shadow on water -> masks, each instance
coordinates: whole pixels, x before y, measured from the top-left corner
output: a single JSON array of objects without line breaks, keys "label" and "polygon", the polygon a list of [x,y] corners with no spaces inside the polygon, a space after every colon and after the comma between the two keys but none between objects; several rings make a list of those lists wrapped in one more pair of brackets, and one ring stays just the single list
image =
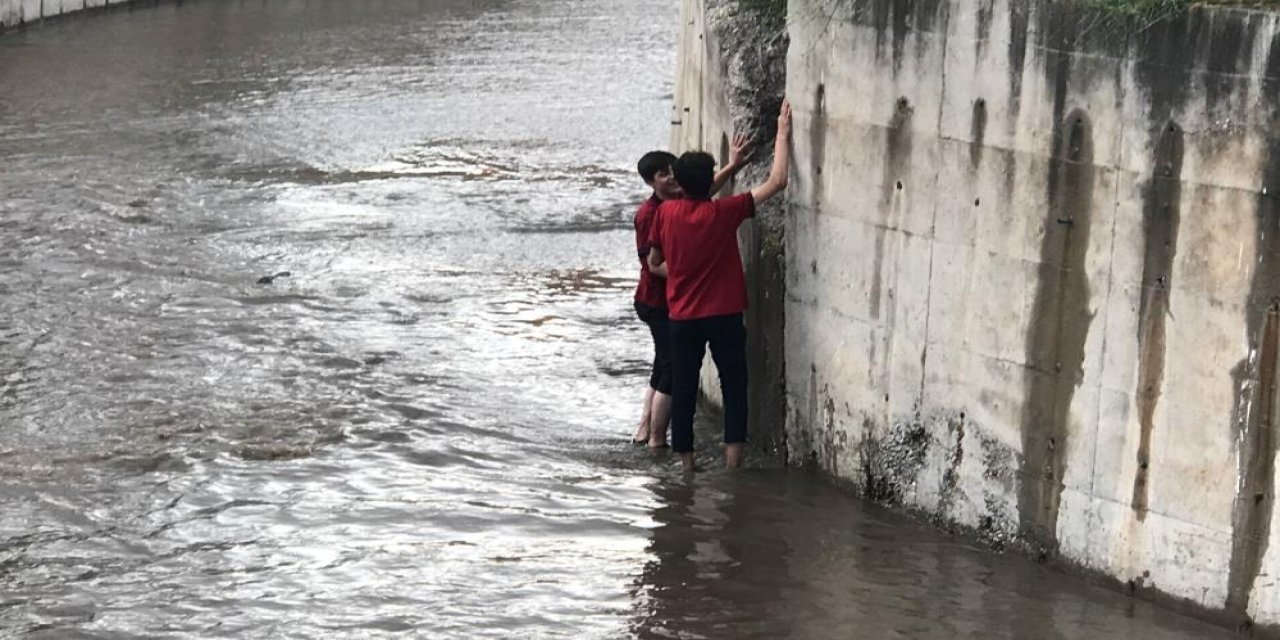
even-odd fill
[{"label": "shadow on water", "polygon": [[926,523],[863,501],[815,473],[786,467],[758,452],[747,469],[734,472],[722,469],[718,442],[719,416],[702,409],[697,428],[698,461],[706,470],[689,476],[678,472],[676,457],[665,452],[618,455],[618,465],[650,467],[657,479],[650,485],[655,497],[647,560],[632,584],[631,634],[639,638],[897,638],[926,639],[977,638],[1038,638],[1057,640],[1136,637],[1177,639],[1232,638],[1229,632],[1080,581],[1014,554],[999,554],[938,531]]},{"label": "shadow on water", "polygon": [[651,557],[633,585],[632,633],[641,638],[884,638],[947,639],[956,637],[1073,639],[1134,637],[1151,638],[1227,638],[1227,632],[1074,580],[1019,557],[997,555],[940,534],[906,518],[863,503],[807,473],[779,468],[732,473],[717,470],[690,478],[666,478],[653,487],[658,500],[649,547]]}]

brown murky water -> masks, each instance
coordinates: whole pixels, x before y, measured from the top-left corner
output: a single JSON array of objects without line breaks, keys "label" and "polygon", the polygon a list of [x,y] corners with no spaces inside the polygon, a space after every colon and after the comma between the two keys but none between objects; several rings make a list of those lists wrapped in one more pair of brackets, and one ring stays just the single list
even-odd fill
[{"label": "brown murky water", "polygon": [[1212,638],[1223,632],[1057,575],[1018,558],[995,556],[870,507],[810,476],[758,461],[756,470],[683,479],[665,457],[654,460],[626,444],[644,381],[647,334],[632,316],[631,208],[644,196],[630,170],[634,157],[666,140],[677,15],[675,0],[440,0],[209,2],[144,7],[48,24],[0,38],[0,635],[40,638],[653,637],[690,638]]}]

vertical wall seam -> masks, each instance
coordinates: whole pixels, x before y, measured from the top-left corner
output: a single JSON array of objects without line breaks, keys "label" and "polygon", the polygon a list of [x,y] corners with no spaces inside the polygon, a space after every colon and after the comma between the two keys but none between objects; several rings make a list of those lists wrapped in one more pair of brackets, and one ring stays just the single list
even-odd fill
[{"label": "vertical wall seam", "polygon": [[[1102,413],[1103,398],[1101,381],[1106,378],[1109,340],[1109,316],[1112,297],[1114,293],[1116,232],[1120,211],[1121,178],[1125,175],[1123,160],[1129,133],[1127,120],[1122,115],[1119,119],[1119,157],[1115,167],[1115,179],[1113,187],[1113,202],[1109,209],[1112,213],[1110,237],[1111,245],[1107,261],[1107,281],[1102,314],[1102,343],[1100,351],[1099,378],[1099,391],[1095,408],[1093,447],[1091,455],[1089,493],[1091,532],[1101,532],[1101,516],[1093,507],[1098,500],[1097,477],[1099,440],[1102,433]],[[1123,64],[1119,69],[1117,80],[1118,89],[1117,106],[1122,113],[1128,97],[1126,84],[1124,80],[1128,62],[1131,58],[1132,36],[1126,32],[1125,38]],[[1101,557],[1093,546],[1102,542],[1092,535],[1086,542],[1086,554],[1090,557]]]},{"label": "vertical wall seam", "polygon": [[[933,190],[932,207],[928,237],[929,247],[929,263],[926,284],[925,315],[925,323],[921,359],[920,385],[919,396],[921,409],[926,405],[925,392],[927,376],[927,364],[930,338],[930,320],[932,312],[933,271],[936,249],[936,225],[939,206],[939,191],[937,187],[941,174],[940,163],[935,162],[932,181],[935,186]],[[950,10],[948,11],[941,32],[943,33],[941,71],[940,105],[935,123],[938,134],[936,138],[935,149],[940,150],[944,137],[942,133],[943,115],[947,107],[947,69],[949,61]]]}]

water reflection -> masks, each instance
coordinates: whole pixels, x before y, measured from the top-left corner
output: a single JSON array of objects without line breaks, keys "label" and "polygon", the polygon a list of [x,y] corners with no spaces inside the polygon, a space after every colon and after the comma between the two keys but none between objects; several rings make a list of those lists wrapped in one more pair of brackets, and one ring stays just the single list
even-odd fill
[{"label": "water reflection", "polygon": [[758,498],[739,485],[751,482],[758,474],[715,473],[692,480],[667,480],[654,488],[662,506],[652,512],[656,522],[649,549],[653,558],[646,563],[636,589],[637,613],[632,629],[639,638],[702,637],[791,637],[791,617],[781,596],[787,587],[789,544],[777,526],[750,526]]},{"label": "water reflection", "polygon": [[1016,556],[999,556],[936,532],[925,525],[862,503],[805,472],[780,470],[714,471],[691,479],[670,477],[653,486],[661,506],[654,508],[649,560],[633,586],[632,632],[639,638],[883,638],[950,639],[955,637],[1078,639],[1133,637],[1178,639],[1230,637],[1228,632],[1083,583]]}]

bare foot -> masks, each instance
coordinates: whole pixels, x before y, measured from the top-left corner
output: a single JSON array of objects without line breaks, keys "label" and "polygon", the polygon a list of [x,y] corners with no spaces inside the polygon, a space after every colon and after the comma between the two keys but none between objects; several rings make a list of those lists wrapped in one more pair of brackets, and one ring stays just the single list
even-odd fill
[{"label": "bare foot", "polygon": [[646,423],[642,423],[635,434],[632,439],[633,444],[640,445],[647,444],[650,440],[650,435],[648,426]]},{"label": "bare foot", "polygon": [[637,431],[632,440],[633,444],[638,445],[646,444],[651,438],[650,424],[651,420],[653,400],[655,392],[653,388],[647,387],[643,398],[642,413]]},{"label": "bare foot", "polygon": [[697,470],[694,463],[694,456],[692,452],[680,453],[682,465],[682,468],[685,473],[692,473]]},{"label": "bare foot", "polygon": [[744,448],[742,443],[730,443],[725,446],[725,459],[727,468],[737,468],[741,467],[744,455]]}]

